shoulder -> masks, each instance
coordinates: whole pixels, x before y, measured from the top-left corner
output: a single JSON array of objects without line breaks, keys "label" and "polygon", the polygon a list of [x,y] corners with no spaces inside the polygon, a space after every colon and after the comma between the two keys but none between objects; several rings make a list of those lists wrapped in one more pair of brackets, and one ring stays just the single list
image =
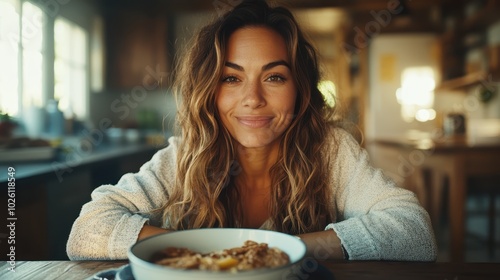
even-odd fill
[{"label": "shoulder", "polygon": [[352,133],[349,132],[345,129],[340,127],[331,126],[328,130],[326,136],[324,147],[324,151],[329,154],[333,153],[335,154],[339,153],[352,152],[359,152],[361,149],[360,142],[354,137]]},{"label": "shoulder", "polygon": [[360,144],[353,135],[343,128],[337,127],[331,127],[328,131],[324,145],[323,152],[323,159],[327,171],[331,179],[335,181],[341,180],[345,176],[350,176],[356,169],[366,165],[369,163],[369,157],[367,153],[360,145]]},{"label": "shoulder", "polygon": [[164,159],[167,155],[176,157],[179,147],[180,140],[179,137],[174,136],[170,136],[167,141],[167,145],[159,150],[158,151],[153,158]]},{"label": "shoulder", "polygon": [[169,137],[166,147],[159,149],[148,163],[146,166],[152,170],[161,171],[166,169],[170,172],[175,170],[176,163],[176,159],[179,147],[179,143],[180,141],[178,137]]}]

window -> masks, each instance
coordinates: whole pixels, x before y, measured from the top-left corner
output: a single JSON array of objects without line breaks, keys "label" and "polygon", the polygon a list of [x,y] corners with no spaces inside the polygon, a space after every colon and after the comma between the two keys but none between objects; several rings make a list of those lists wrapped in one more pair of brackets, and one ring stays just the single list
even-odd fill
[{"label": "window", "polygon": [[23,107],[34,105],[39,107],[43,106],[43,79],[42,75],[44,50],[43,46],[44,40],[43,31],[45,19],[44,15],[41,9],[29,2],[22,2],[19,0],[0,0],[0,61],[3,61],[0,65],[0,110],[13,116],[18,116]]},{"label": "window", "polygon": [[17,115],[18,111],[18,52],[19,50],[18,43],[20,35],[19,26],[19,1],[10,1],[2,0],[0,3],[0,61],[3,61],[0,65],[0,111],[13,115]]},{"label": "window", "polygon": [[79,119],[84,119],[88,114],[87,95],[88,97],[88,85],[87,76],[88,66],[87,43],[88,37],[86,31],[77,25],[66,19],[59,17],[55,20],[54,27],[54,44],[55,49],[54,72],[54,98],[59,101],[59,108],[67,115],[73,114]]},{"label": "window", "polygon": [[[49,99],[55,99],[59,101],[59,108],[67,114],[83,120],[88,117],[89,67],[88,36],[87,31],[73,22],[59,16],[55,17],[47,15],[37,1],[19,0],[0,0],[0,111],[29,122],[29,108],[34,106],[43,109]],[[54,34],[46,28],[53,23],[54,27]],[[54,61],[48,61],[50,55],[54,50]]]},{"label": "window", "polygon": [[42,91],[43,87],[42,79],[43,59],[44,52],[43,47],[43,29],[44,15],[41,9],[29,2],[24,2],[22,5],[22,27],[21,32],[22,70],[22,101],[23,108],[31,106],[43,107],[43,95]]}]

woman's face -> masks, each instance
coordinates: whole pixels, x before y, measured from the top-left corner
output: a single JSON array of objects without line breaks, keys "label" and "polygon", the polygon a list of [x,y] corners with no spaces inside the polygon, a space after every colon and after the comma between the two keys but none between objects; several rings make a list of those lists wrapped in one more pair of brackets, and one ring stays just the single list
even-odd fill
[{"label": "woman's face", "polygon": [[217,94],[216,101],[221,120],[234,139],[246,148],[256,148],[269,146],[276,142],[289,126],[293,118],[296,98],[296,87],[289,66],[287,51],[284,39],[276,32],[268,28],[262,27],[247,27],[236,30],[230,37],[226,46],[227,60],[224,66],[222,79]]}]

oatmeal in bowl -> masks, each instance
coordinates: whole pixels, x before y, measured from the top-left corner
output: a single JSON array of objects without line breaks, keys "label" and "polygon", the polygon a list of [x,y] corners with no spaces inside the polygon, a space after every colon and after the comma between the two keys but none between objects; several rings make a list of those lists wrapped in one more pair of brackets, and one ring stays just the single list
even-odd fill
[{"label": "oatmeal in bowl", "polygon": [[196,279],[257,279],[261,280],[270,279],[293,279],[293,274],[300,262],[304,257],[306,250],[305,244],[295,237],[287,234],[272,231],[253,229],[196,229],[192,230],[178,231],[154,236],[140,241],[131,247],[128,254],[133,274],[136,280],[147,279],[151,280],[160,279],[177,279],[181,280]]}]

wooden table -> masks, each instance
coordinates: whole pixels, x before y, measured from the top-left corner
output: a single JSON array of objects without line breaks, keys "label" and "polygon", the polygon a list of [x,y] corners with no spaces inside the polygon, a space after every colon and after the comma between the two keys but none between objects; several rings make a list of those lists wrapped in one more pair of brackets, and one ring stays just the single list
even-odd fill
[{"label": "wooden table", "polygon": [[[320,263],[332,272],[335,280],[371,279],[396,280],[426,279],[427,280],[465,280],[469,279],[474,280],[500,279],[500,265],[496,263],[467,263],[463,264],[449,263],[430,263],[408,262],[378,262],[374,261],[364,262],[356,262],[352,261],[346,262],[322,261]],[[75,262],[71,261],[22,261],[16,263],[16,272],[12,272],[8,270],[9,264],[4,262],[0,267],[0,279],[24,279],[28,280],[65,279],[75,279],[84,280],[103,270],[120,267],[128,263],[124,261],[79,261]]]},{"label": "wooden table", "polygon": [[464,262],[465,218],[465,207],[467,191],[467,177],[491,177],[500,175],[500,139],[470,139],[458,136],[438,139],[421,139],[411,140],[402,138],[380,139],[372,142],[377,145],[392,148],[398,150],[400,158],[405,158],[406,169],[411,169],[413,174],[421,175],[426,171],[430,171],[430,176],[417,176],[418,189],[426,189],[426,196],[421,200],[436,222],[441,199],[440,195],[443,185],[443,180],[446,176],[449,181],[449,192],[448,199],[450,231],[450,257],[452,261]]}]

